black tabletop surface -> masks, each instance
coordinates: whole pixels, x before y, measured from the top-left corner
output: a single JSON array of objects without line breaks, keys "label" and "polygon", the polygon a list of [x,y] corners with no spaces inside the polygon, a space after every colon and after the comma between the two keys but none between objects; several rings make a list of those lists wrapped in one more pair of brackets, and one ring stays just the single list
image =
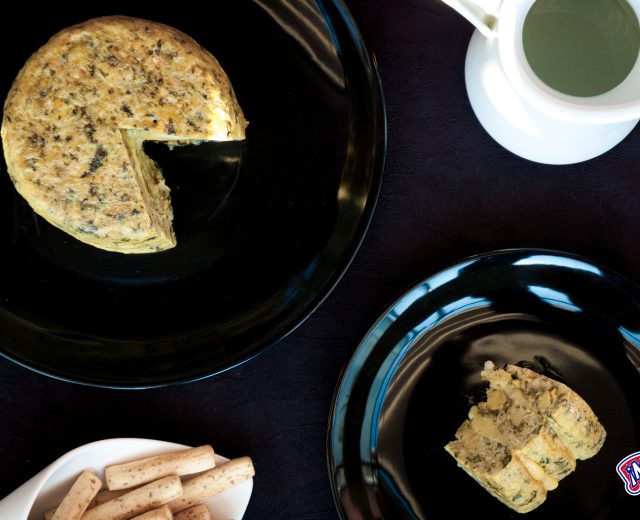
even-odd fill
[{"label": "black tabletop surface", "polygon": [[388,111],[388,154],[382,192],[372,224],[356,259],[334,292],[308,320],[280,343],[247,364],[212,379],[186,385],[146,391],[120,391],[91,388],[49,379],[1,358],[0,362],[0,496],[7,494],[66,451],[87,442],[110,437],[147,437],[194,445],[209,443],[228,458],[248,454],[254,459],[258,474],[246,519],[266,518],[319,520],[336,518],[326,467],[325,441],[330,404],[339,375],[362,337],[386,306],[416,281],[467,256],[501,248],[534,247],[557,249],[582,255],[640,282],[640,174],[640,129],[636,129],[625,141],[603,156],[579,165],[550,167],[523,160],[502,149],[484,132],[471,110],[465,93],[463,65],[472,27],[438,0],[349,0],[349,6],[371,51],[376,54],[383,81]]}]

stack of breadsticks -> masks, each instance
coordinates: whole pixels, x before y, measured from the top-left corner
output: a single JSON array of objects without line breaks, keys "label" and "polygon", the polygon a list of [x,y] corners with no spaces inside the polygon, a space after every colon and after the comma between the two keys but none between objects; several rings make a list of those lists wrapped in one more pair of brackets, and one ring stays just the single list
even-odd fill
[{"label": "stack of breadsticks", "polygon": [[[101,491],[103,486],[99,477],[86,470],[80,475],[62,501],[57,507],[45,512],[44,520],[211,520],[210,509],[202,502],[253,477],[255,473],[251,459],[247,457],[238,458],[216,467],[214,451],[211,446],[207,445],[182,451],[170,453],[106,467],[104,471],[107,489]],[[182,480],[182,476],[197,474],[193,478]]]}]

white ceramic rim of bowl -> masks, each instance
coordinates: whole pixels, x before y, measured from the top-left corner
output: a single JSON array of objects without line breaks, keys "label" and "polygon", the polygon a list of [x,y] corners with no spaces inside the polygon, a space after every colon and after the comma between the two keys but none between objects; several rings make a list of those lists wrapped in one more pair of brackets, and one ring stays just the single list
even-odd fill
[{"label": "white ceramic rim of bowl", "polygon": [[[117,453],[104,464],[100,462],[93,466],[87,460],[87,468],[101,473],[104,465],[118,463],[177,450],[189,448],[190,446],[160,440],[137,438],[112,438],[89,443],[71,450],[60,457],[33,478],[33,487],[24,499],[25,520],[41,520],[43,512],[59,503],[64,496],[65,490],[69,488],[79,473],[60,475],[59,479],[55,480],[56,474],[60,473],[72,461],[85,454],[90,455],[93,450],[108,451],[118,449],[121,454]],[[252,493],[253,478],[227,491],[204,502],[210,507],[214,520],[240,520],[244,515]],[[221,464],[230,460],[216,453],[216,463]],[[11,520],[23,520],[22,518],[14,518]],[[125,456],[122,451],[129,452]],[[32,482],[28,481],[25,486]]]},{"label": "white ceramic rim of bowl", "polygon": [[[554,90],[539,79],[529,65],[525,55],[521,36],[525,17],[535,0],[503,2],[499,13],[498,28],[498,42],[500,59],[506,75],[518,94],[539,111],[553,118],[575,123],[594,124],[611,124],[640,118],[640,97],[636,93],[634,101],[621,101],[615,97],[624,90],[637,90],[634,85],[630,85],[632,76],[636,78],[636,84],[640,79],[640,52],[632,70],[624,81],[612,90],[598,96],[586,97],[571,96]],[[627,0],[630,4],[640,20],[640,0]]]}]

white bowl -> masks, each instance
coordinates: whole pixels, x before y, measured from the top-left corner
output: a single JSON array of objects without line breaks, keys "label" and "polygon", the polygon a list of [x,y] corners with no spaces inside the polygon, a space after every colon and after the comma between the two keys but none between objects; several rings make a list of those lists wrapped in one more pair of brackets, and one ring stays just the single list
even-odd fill
[{"label": "white bowl", "polygon": [[[107,465],[129,461],[189,447],[184,445],[155,440],[130,438],[117,438],[94,442],[75,449],[62,456],[0,502],[0,519],[23,520],[42,520],[44,512],[60,503],[66,493],[82,470],[91,470],[103,478],[103,469]],[[253,483],[252,479],[205,502],[210,508],[214,520],[240,520],[246,511],[252,491]],[[229,460],[216,454],[216,463],[221,464]]]}]

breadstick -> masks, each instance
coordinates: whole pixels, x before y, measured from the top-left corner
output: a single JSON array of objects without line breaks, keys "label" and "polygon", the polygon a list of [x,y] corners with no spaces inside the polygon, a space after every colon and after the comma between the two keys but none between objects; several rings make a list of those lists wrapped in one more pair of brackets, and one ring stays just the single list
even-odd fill
[{"label": "breadstick", "polygon": [[209,508],[205,505],[197,505],[174,515],[173,520],[212,520],[212,517]]},{"label": "breadstick", "polygon": [[104,472],[107,485],[110,490],[117,490],[126,489],[153,481],[166,476],[173,475],[183,476],[208,470],[215,467],[215,457],[213,448],[209,445],[156,456],[116,465],[107,466]]},{"label": "breadstick", "polygon": [[79,520],[88,508],[90,502],[96,495],[102,486],[102,483],[98,477],[89,471],[83,471],[72,486],[53,515],[51,520]]},{"label": "breadstick", "polygon": [[145,485],[93,508],[88,510],[81,520],[125,520],[159,507],[168,502],[181,496],[183,492],[179,476],[169,476]]},{"label": "breadstick", "polygon": [[[87,509],[90,509],[99,505],[112,499],[123,495],[129,491],[127,490],[117,490],[119,491],[101,490],[91,501]],[[44,520],[52,520],[53,516],[56,511],[58,506],[54,507],[44,512]]]},{"label": "breadstick", "polygon": [[92,501],[89,506],[89,509],[95,507],[115,498],[119,497],[125,494],[131,490],[120,490],[114,491],[105,489],[100,491]]},{"label": "breadstick", "polygon": [[131,520],[173,520],[174,518],[169,507],[165,504],[160,508],[153,510],[138,516],[136,516]]},{"label": "breadstick", "polygon": [[191,479],[183,483],[184,492],[182,496],[171,501],[169,505],[173,513],[179,512],[201,503],[209,498],[235,486],[240,483],[249,479],[255,475],[255,471],[250,457],[242,457],[228,462]]}]

